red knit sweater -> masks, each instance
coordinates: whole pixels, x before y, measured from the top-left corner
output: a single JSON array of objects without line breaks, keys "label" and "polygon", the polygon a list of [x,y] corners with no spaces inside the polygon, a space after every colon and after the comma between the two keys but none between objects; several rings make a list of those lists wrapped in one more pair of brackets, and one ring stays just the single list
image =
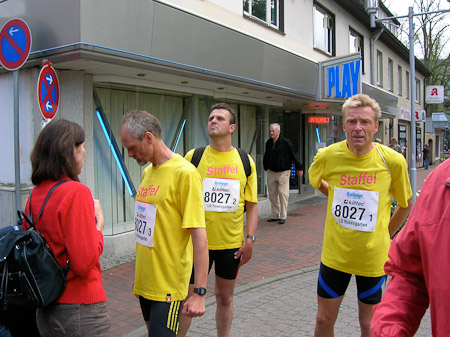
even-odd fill
[{"label": "red knit sweater", "polygon": [[[67,278],[67,287],[57,302],[69,304],[90,304],[106,301],[106,295],[102,285],[102,278],[99,258],[103,250],[103,235],[96,228],[93,197],[88,187],[78,182],[71,180],[55,188],[41,216],[35,226],[45,238],[52,250],[58,263],[64,268],[66,261],[70,260],[70,268]],[[58,182],[52,181],[44,181],[34,188],[31,195],[31,207],[34,220],[36,219],[48,192]],[[28,205],[29,199],[26,206],[26,212],[28,215]]]}]

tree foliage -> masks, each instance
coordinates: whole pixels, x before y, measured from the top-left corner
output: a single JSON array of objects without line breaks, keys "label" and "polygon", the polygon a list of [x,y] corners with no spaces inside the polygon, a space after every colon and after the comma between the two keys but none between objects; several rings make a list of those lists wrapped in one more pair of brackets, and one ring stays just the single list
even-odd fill
[{"label": "tree foliage", "polygon": [[[431,14],[417,15],[417,19],[420,23],[416,35],[416,40],[421,49],[424,64],[429,68],[432,73],[426,80],[426,85],[443,85],[447,94],[447,108],[450,108],[448,105],[450,102],[449,92],[450,88],[450,56],[447,48],[447,53],[444,48],[448,46],[450,39],[449,35],[450,27],[450,21],[449,17],[450,13],[435,13]],[[419,13],[436,11],[449,8],[439,7],[440,1],[436,0],[415,0],[415,6]],[[433,105],[427,109],[431,111],[435,108],[439,108],[439,106]]]},{"label": "tree foliage", "polygon": [[[450,113],[450,56],[449,52],[450,36],[450,13],[432,13],[414,16],[415,32],[415,46],[416,56],[419,54],[422,61],[432,73],[426,80],[425,85],[442,85],[445,87],[446,99],[444,106],[440,104],[427,105],[427,113],[435,112],[445,110]],[[438,11],[448,9],[447,3],[439,0],[414,0],[414,14]],[[406,19],[402,24],[403,31],[408,31],[408,23]],[[405,34],[402,39],[405,41]]]}]

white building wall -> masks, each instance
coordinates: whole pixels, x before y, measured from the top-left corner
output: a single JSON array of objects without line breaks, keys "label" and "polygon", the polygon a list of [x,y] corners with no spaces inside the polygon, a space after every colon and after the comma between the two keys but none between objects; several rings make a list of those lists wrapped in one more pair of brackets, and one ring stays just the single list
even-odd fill
[{"label": "white building wall", "polygon": [[[31,68],[26,70],[19,70],[19,141],[20,145],[19,149],[20,157],[21,184],[30,184],[31,166],[28,164],[34,140],[33,120],[36,118],[35,114],[38,113],[38,102],[31,99],[36,93],[35,72]],[[2,163],[0,166],[0,183],[15,184],[15,171],[14,160],[15,156],[14,141],[14,93],[13,72],[0,74],[0,99],[2,107],[0,111],[1,120],[0,125],[0,156]]]}]

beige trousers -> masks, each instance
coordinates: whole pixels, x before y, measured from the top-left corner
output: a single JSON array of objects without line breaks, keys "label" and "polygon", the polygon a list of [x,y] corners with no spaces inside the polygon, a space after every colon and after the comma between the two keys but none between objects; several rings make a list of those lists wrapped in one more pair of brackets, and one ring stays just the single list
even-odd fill
[{"label": "beige trousers", "polygon": [[269,198],[271,205],[271,218],[276,219],[287,219],[287,209],[289,193],[289,182],[291,171],[289,170],[278,172],[274,172],[270,170],[267,170],[267,178],[268,186]]}]

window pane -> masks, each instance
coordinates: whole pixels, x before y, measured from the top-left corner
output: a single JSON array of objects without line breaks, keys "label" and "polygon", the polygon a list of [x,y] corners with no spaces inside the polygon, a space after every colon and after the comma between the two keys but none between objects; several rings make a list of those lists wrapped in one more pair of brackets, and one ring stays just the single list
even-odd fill
[{"label": "window pane", "polygon": [[271,0],[271,24],[277,27],[278,27],[278,0]]},{"label": "window pane", "polygon": [[361,39],[359,36],[352,32],[350,32],[349,38],[350,42],[349,51],[351,53],[360,53],[361,51]]},{"label": "window pane", "polygon": [[415,101],[418,103],[420,103],[421,98],[421,94],[420,81],[416,79],[416,94]]},{"label": "window pane", "polygon": [[377,84],[382,86],[383,78],[383,66],[382,53],[378,51],[377,56]]},{"label": "window pane", "polygon": [[328,16],[326,18],[327,42],[326,40],[327,46],[327,52],[331,55],[333,51],[332,50],[333,32],[332,27],[333,27],[333,23],[332,19]]},{"label": "window pane", "polygon": [[252,16],[253,16],[266,22],[267,20],[267,15],[266,0],[252,0]]},{"label": "window pane", "polygon": [[410,94],[410,78],[409,78],[410,76],[408,71],[407,70],[405,74],[406,92],[406,98],[408,98],[409,100]]},{"label": "window pane", "polygon": [[245,13],[249,13],[250,12],[249,9],[249,0],[244,0],[244,11]]},{"label": "window pane", "polygon": [[388,89],[392,91],[393,91],[393,60],[389,59],[388,62]]},{"label": "window pane", "polygon": [[325,36],[326,38],[325,26],[326,18],[324,14],[315,8],[314,15],[314,46],[317,48],[325,51],[326,49],[326,41]]}]

